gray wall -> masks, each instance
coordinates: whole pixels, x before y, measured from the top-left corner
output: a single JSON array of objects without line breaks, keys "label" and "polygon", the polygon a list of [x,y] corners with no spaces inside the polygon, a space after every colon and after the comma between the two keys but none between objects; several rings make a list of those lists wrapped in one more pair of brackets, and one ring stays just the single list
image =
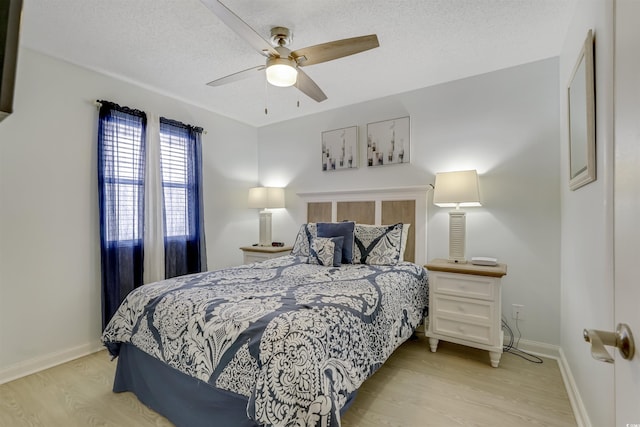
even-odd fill
[{"label": "gray wall", "polygon": [[103,99],[204,127],[208,133],[203,136],[203,170],[208,259],[209,268],[240,264],[242,259],[238,247],[255,240],[258,232],[257,214],[246,208],[246,190],[257,182],[257,129],[152,92],[22,48],[20,52],[14,112],[0,124],[0,381],[73,358],[99,348],[100,326],[100,264],[96,158],[97,110],[92,101]]},{"label": "gray wall", "polygon": [[[526,319],[518,324],[525,340],[559,345],[560,293],[559,271],[560,235],[560,199],[558,58],[537,62],[452,82],[264,127],[258,129],[259,171],[262,185],[287,185],[287,210],[276,212],[273,219],[274,237],[292,243],[300,223],[306,222],[297,192],[413,186],[433,183],[435,172],[470,169],[478,169],[484,207],[467,209],[467,256],[493,256],[508,264],[508,275],[504,278],[503,307],[511,326],[515,326],[510,316],[512,303],[524,304]],[[366,167],[366,123],[403,116],[411,117],[411,164]],[[356,170],[321,172],[321,132],[355,125],[359,126],[360,168]],[[448,257],[448,210],[429,205],[427,258]]]},{"label": "gray wall", "polygon": [[[21,50],[15,113],[0,125],[0,346],[0,380],[72,358],[98,348],[100,299],[98,221],[95,164],[96,110],[91,101],[102,98],[204,127],[205,204],[209,266],[214,268],[241,263],[239,247],[257,240],[257,212],[245,208],[247,188],[257,184],[287,187],[288,208],[274,212],[274,239],[291,243],[302,219],[301,203],[295,192],[398,187],[433,183],[435,172],[473,168],[479,170],[483,207],[467,210],[467,255],[495,256],[510,266],[504,281],[503,305],[508,321],[511,303],[525,304],[526,318],[519,325],[525,340],[560,345],[560,144],[558,59],[550,59],[406,93],[256,129],[137,87],[25,49]],[[411,164],[368,168],[364,165],[366,123],[403,116],[411,116]],[[320,165],[320,132],[357,124],[360,134],[360,168],[354,171],[322,172]],[[429,205],[427,259],[448,255],[448,210]]]}]

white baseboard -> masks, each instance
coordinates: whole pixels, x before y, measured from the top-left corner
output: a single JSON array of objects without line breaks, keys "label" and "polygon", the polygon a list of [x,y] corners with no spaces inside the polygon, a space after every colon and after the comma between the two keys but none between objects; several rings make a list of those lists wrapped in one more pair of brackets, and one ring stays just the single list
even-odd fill
[{"label": "white baseboard", "polygon": [[520,340],[518,344],[518,349],[522,350],[534,355],[550,358],[557,360],[558,364],[576,421],[578,427],[592,427],[591,423],[576,384],[570,368],[563,351],[561,347],[554,345],[532,341],[524,340]]},{"label": "white baseboard", "polygon": [[565,355],[560,347],[560,357],[558,361],[560,369],[569,398],[576,420],[578,427],[592,427],[589,417],[579,392],[574,378]]},{"label": "white baseboard", "polygon": [[[535,341],[525,340],[521,339],[518,343],[518,347],[517,348],[533,355],[556,359],[559,359],[560,355],[560,350],[559,346]],[[505,336],[504,345],[506,345],[509,343]]]},{"label": "white baseboard", "polygon": [[0,385],[14,380],[43,370],[96,352],[105,349],[100,341],[86,344],[69,349],[48,354],[10,365],[0,369]]}]

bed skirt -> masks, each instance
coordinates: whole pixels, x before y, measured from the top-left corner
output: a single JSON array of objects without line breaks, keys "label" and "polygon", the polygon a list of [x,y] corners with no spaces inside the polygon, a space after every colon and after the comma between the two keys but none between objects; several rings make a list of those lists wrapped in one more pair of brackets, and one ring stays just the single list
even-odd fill
[{"label": "bed skirt", "polygon": [[167,418],[178,427],[259,427],[256,423],[248,418],[246,411],[247,398],[220,390],[200,380],[190,377],[158,360],[129,344],[121,344],[113,390],[115,392],[133,392],[142,403]]},{"label": "bed skirt", "polygon": [[[143,404],[165,417],[178,427],[260,427],[247,416],[247,398],[215,388],[209,384],[189,376],[169,366],[131,345],[123,343],[120,348],[113,388],[114,392],[133,392]],[[353,401],[356,394],[354,391],[340,413],[345,412]]]}]

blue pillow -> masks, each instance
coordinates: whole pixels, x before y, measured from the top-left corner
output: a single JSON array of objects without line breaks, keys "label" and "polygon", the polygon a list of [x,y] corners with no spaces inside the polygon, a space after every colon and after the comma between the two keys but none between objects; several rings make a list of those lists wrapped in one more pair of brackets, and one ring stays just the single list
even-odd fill
[{"label": "blue pillow", "polygon": [[340,236],[344,237],[342,251],[342,263],[346,263],[350,264],[353,263],[353,256],[354,234],[355,222],[351,221],[344,221],[346,222],[330,223],[317,223],[317,237],[338,237]]},{"label": "blue pillow", "polygon": [[316,264],[326,266],[341,267],[342,249],[344,237],[340,236],[328,238],[318,237],[312,238],[310,246],[310,253],[308,259],[308,264]]}]

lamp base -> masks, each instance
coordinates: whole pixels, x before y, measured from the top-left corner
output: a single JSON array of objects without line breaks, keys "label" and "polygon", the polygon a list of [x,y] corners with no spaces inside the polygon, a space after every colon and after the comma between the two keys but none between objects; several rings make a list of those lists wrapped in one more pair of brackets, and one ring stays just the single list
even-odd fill
[{"label": "lamp base", "polygon": [[466,224],[466,212],[459,210],[449,211],[449,262],[452,263],[464,264],[468,262],[465,258]]},{"label": "lamp base", "polygon": [[272,246],[272,213],[266,209],[260,212],[259,239],[259,246]]}]

